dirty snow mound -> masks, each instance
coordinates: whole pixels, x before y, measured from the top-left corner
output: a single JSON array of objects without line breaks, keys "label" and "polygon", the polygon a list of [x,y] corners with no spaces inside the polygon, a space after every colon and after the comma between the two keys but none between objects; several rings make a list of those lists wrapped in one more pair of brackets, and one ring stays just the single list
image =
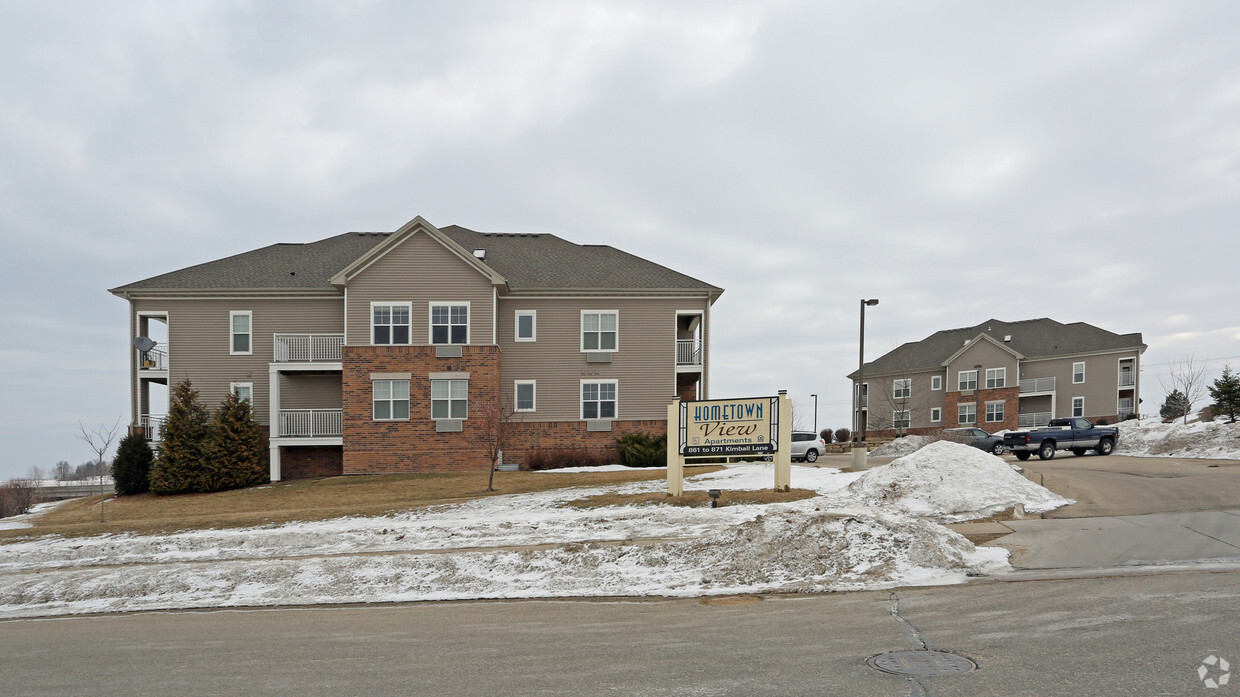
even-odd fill
[{"label": "dirty snow mound", "polygon": [[894,506],[913,514],[950,522],[983,518],[1020,504],[1030,513],[1052,510],[1072,502],[1026,479],[1014,470],[1003,459],[966,445],[938,440],[913,453],[868,471],[846,488],[847,493],[871,505]]},{"label": "dirty snow mound", "polygon": [[931,437],[916,435],[909,435],[898,438],[875,449],[868,454],[875,457],[901,457],[917,451],[933,441]]},{"label": "dirty snow mound", "polygon": [[1119,441],[1114,452],[1118,455],[1215,459],[1240,459],[1240,423],[1231,424],[1219,419],[1214,422],[1191,422],[1185,425],[1179,420],[1165,424],[1158,418],[1147,419],[1123,421],[1118,426],[1120,433]]}]

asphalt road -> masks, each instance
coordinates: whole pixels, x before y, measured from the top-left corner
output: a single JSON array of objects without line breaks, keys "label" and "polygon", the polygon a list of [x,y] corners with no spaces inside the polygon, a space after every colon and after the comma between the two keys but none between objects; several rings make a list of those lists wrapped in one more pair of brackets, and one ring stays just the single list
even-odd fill
[{"label": "asphalt road", "polygon": [[[825,595],[715,600],[512,601],[127,615],[0,622],[0,687],[10,696],[123,695],[457,696],[496,695],[757,696],[772,695],[1225,695],[1228,691],[1205,689],[1196,670],[1210,654],[1240,665],[1240,587],[1235,572],[1199,572],[1028,582],[983,581],[963,586]],[[924,648],[967,654],[980,666],[974,673],[913,681],[868,667],[865,659],[886,651]]]}]

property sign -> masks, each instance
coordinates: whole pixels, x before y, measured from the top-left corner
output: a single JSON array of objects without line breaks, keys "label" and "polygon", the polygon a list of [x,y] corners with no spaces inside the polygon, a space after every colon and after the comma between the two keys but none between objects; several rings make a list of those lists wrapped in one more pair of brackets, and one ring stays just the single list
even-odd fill
[{"label": "property sign", "polygon": [[681,456],[728,456],[752,454],[771,454],[779,451],[779,397],[762,397],[721,400],[680,401],[679,436],[679,452]]}]

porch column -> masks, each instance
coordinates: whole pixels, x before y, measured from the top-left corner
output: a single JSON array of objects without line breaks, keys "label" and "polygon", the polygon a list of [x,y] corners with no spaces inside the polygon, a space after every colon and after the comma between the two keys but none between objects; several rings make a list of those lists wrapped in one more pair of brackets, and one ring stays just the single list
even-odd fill
[{"label": "porch column", "polygon": [[269,364],[269,431],[270,453],[269,457],[270,473],[270,480],[274,482],[281,480],[281,470],[279,441],[281,434],[279,413],[280,409],[280,402],[279,373],[274,364]]}]

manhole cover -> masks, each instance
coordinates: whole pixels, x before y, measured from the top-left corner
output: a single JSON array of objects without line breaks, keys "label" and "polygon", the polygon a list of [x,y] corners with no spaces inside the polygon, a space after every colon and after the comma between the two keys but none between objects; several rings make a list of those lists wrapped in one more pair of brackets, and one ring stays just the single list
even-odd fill
[{"label": "manhole cover", "polygon": [[866,662],[872,667],[891,674],[925,677],[956,675],[973,671],[978,667],[973,661],[963,656],[941,651],[890,651],[870,658]]}]

